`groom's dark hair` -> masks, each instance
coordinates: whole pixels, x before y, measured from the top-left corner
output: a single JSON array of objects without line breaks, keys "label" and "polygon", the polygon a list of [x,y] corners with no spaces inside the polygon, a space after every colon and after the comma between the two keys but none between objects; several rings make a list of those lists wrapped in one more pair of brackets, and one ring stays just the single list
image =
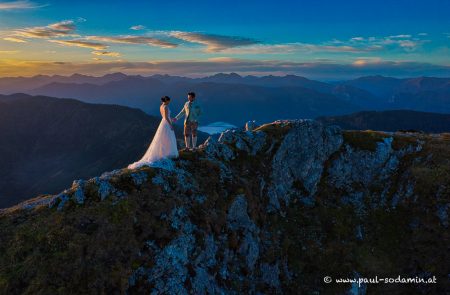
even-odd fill
[{"label": "groom's dark hair", "polygon": [[194,92],[188,92],[188,96],[191,96],[195,98],[195,96],[196,96]]},{"label": "groom's dark hair", "polygon": [[169,96],[164,96],[162,97],[161,98],[162,103],[163,102],[170,101],[171,100]]}]

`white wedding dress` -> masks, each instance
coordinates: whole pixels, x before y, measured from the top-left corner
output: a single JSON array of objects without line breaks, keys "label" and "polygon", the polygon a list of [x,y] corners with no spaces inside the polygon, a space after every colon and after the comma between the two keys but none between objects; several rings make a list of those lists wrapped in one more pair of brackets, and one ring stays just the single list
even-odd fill
[{"label": "white wedding dress", "polygon": [[[177,158],[179,154],[178,153],[177,144],[175,134],[171,128],[165,117],[164,108],[167,107],[161,106],[160,111],[162,118],[154,137],[148,149],[142,159],[128,166],[129,169],[134,169],[145,165],[150,166],[154,163],[164,159],[173,158]],[[170,109],[168,109],[168,120],[171,120],[170,113]]]}]

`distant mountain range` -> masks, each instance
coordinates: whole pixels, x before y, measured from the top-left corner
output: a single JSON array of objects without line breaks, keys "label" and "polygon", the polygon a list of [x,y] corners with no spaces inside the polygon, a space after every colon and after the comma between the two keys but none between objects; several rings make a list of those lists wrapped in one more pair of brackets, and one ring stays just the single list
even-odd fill
[{"label": "distant mountain range", "polygon": [[[124,167],[128,164],[137,160],[144,154],[161,119],[147,115],[141,110],[115,105],[88,104],[70,99],[62,99],[40,96],[30,96],[22,93],[8,96],[0,95],[0,207],[10,206],[33,195],[58,192],[71,183],[73,179],[88,178],[112,170]],[[177,126],[176,131],[180,140],[182,140],[181,126]],[[201,132],[200,140],[204,140],[207,136]]]},{"label": "distant mountain range", "polygon": [[365,90],[379,97],[387,97],[389,98],[394,95],[401,93],[417,93],[424,92],[449,93],[450,89],[450,78],[444,78],[424,77],[401,79],[379,76],[369,76],[339,83],[343,85],[348,85]]},{"label": "distant mountain range", "polygon": [[145,77],[137,75],[131,76],[119,72],[99,77],[95,77],[76,74],[67,77],[61,76],[44,76],[8,78],[0,78],[0,93],[8,94],[20,92],[36,95],[73,98],[92,103],[116,104],[139,108],[150,114],[158,114],[159,96],[168,95],[174,98],[172,108],[174,113],[180,109],[188,91],[195,91],[205,110],[202,123],[206,124],[218,121],[225,121],[239,126],[249,119],[264,122],[284,118],[313,118],[319,116],[341,115],[366,110],[407,109],[434,112],[450,112],[450,79],[425,77],[406,79],[399,79],[379,76],[365,77],[353,80],[330,83],[316,81],[294,75],[280,76],[241,76],[235,73],[227,74],[222,73],[202,78],[192,78],[164,75],[156,75]]},{"label": "distant mountain range", "polygon": [[391,111],[364,111],[342,116],[322,117],[316,119],[327,125],[337,125],[344,129],[351,130],[368,130],[391,131],[420,131],[434,133],[450,132],[450,114],[445,114],[421,112],[406,110],[395,110]]},{"label": "distant mountain range", "polygon": [[320,115],[344,114],[362,109],[353,102],[362,100],[351,96],[347,99],[342,99],[330,93],[320,92],[308,88],[291,86],[277,87],[279,86],[269,87],[257,85],[224,83],[201,81],[182,81],[170,83],[151,77],[128,77],[122,80],[109,82],[103,85],[67,83],[54,82],[28,92],[36,95],[40,94],[49,96],[74,98],[93,103],[108,103],[124,105],[139,108],[150,114],[157,114],[159,106],[159,98],[166,94],[174,98],[172,108],[174,113],[181,109],[182,105],[186,99],[186,93],[191,90],[195,91],[204,109],[202,117],[202,125],[218,121],[224,121],[240,126],[247,120],[255,120],[263,122],[284,118],[310,118]]},{"label": "distant mountain range", "polygon": [[120,73],[115,73],[113,74],[108,74],[101,77],[96,77],[78,74],[74,74],[70,76],[65,76],[55,75],[51,76],[43,75],[39,75],[31,77],[12,77],[0,78],[0,93],[5,94],[10,94],[23,92],[27,92],[34,89],[44,86],[51,83],[73,83],[77,84],[88,83],[92,84],[101,85],[109,82],[121,80],[127,77],[127,75]]},{"label": "distant mountain range", "polygon": [[378,97],[383,109],[408,109],[422,111],[446,113],[450,113],[450,78],[418,77],[420,78],[400,79],[391,78],[380,76],[373,76],[369,77],[365,77],[341,83],[341,85],[346,85],[367,91]]}]

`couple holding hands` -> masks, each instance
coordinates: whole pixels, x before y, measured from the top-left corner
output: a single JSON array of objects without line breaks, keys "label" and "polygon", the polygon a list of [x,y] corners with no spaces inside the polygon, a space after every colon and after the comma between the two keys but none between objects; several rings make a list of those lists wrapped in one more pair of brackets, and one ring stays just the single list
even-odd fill
[{"label": "couple holding hands", "polygon": [[146,165],[151,166],[151,164],[157,161],[168,158],[174,158],[178,157],[178,151],[176,139],[174,131],[173,124],[184,116],[184,136],[186,149],[191,151],[195,149],[197,144],[197,137],[198,121],[202,112],[201,108],[196,100],[196,96],[194,92],[188,92],[188,101],[187,101],[178,115],[174,118],[171,117],[171,113],[169,107],[171,97],[165,96],[161,98],[161,102],[160,111],[162,118],[154,137],[148,149],[142,159],[128,166],[128,168],[133,169]]}]

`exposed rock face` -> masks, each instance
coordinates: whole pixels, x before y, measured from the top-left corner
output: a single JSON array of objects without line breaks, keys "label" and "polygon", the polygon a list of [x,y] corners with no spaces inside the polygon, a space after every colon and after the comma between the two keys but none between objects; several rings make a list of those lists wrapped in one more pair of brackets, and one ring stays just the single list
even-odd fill
[{"label": "exposed rock face", "polygon": [[[183,152],[177,161],[168,160],[136,170],[117,170],[89,180],[79,180],[59,195],[39,197],[3,211],[0,216],[0,288],[9,294],[29,293],[188,294],[304,294],[424,293],[443,293],[448,291],[448,224],[450,185],[450,142],[445,135],[415,135],[341,130],[332,126],[325,127],[313,120],[276,121],[251,131],[229,130],[217,137],[211,137],[195,153]],[[360,287],[356,284],[323,283],[324,277],[341,278],[369,278],[378,277],[437,277],[438,284],[367,284]]]},{"label": "exposed rock face", "polygon": [[[324,168],[324,164],[334,152],[338,150],[342,144],[343,138],[338,128],[334,126],[329,127],[325,127],[313,121],[303,121],[296,124],[291,132],[287,133],[280,145],[273,158],[272,163],[271,185],[268,191],[268,194],[270,199],[269,210],[273,208],[279,210],[280,208],[280,200],[283,200],[287,207],[289,204],[290,195],[300,198],[307,204],[314,202],[313,196],[317,191],[317,186],[321,178]],[[301,188],[300,192],[293,190],[293,186],[296,181]]]}]

